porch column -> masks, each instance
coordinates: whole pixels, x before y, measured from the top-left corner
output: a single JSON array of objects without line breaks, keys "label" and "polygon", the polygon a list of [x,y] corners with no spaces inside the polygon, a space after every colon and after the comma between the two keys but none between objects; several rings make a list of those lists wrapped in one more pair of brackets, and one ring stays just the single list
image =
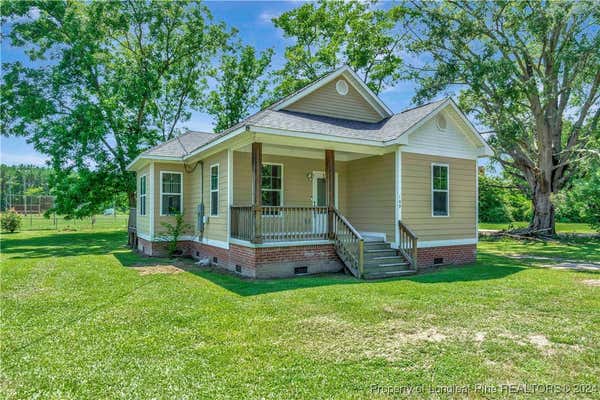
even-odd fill
[{"label": "porch column", "polygon": [[254,236],[253,243],[262,243],[262,225],[261,221],[262,215],[262,195],[261,191],[262,171],[262,143],[252,142],[252,158],[253,190],[253,201],[254,223]]},{"label": "porch column", "polygon": [[335,156],[334,150],[325,150],[325,176],[327,192],[328,218],[328,239],[334,239],[334,218],[335,196]]}]

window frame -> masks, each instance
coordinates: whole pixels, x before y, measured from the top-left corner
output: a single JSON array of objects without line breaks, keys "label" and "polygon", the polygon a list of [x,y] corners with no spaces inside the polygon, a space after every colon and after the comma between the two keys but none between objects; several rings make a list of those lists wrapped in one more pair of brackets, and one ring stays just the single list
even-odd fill
[{"label": "window frame", "polygon": [[[147,214],[147,188],[148,190],[147,181],[147,176],[148,175],[144,174],[140,176],[139,181],[139,194],[140,192],[139,198],[140,202],[138,211],[138,215],[142,216],[146,216]],[[141,189],[142,187],[142,179],[144,182],[144,192],[143,195]],[[142,202],[142,198],[144,206],[143,209],[144,212],[142,214],[142,208],[141,206]]]},{"label": "window frame", "polygon": [[[450,171],[449,164],[443,163],[432,163],[431,166],[431,213],[432,217],[439,218],[445,218],[450,217]],[[434,188],[434,173],[435,167],[445,167],[447,171],[446,177],[447,181],[447,188],[446,190]],[[435,215],[434,198],[435,192],[446,192],[446,215]]]},{"label": "window frame", "polygon": [[[220,209],[219,205],[220,199],[220,163],[216,163],[209,166],[209,175],[208,179],[209,183],[209,217],[219,217],[220,213]],[[212,195],[213,191],[217,193],[217,213],[215,214],[212,213]],[[217,182],[216,189],[212,189],[212,171],[215,166],[217,169]]]},{"label": "window frame", "polygon": [[[163,214],[163,195],[180,195],[180,213],[183,213],[183,197],[184,187],[183,176],[183,172],[175,171],[168,171],[160,171],[160,178],[159,182],[160,188],[160,216],[172,216],[176,214]],[[175,174],[180,175],[181,193],[163,192],[163,174]]]},{"label": "window frame", "polygon": [[[263,162],[261,166],[261,200],[262,198],[262,194],[263,190],[268,191],[272,191],[270,192],[276,191],[280,192],[280,205],[275,207],[284,207],[284,163],[268,162]],[[264,189],[262,186],[262,166],[266,165],[273,165],[281,167],[281,185],[280,189]],[[263,217],[270,216],[279,216],[281,213],[265,214],[263,212]],[[266,205],[261,202],[262,207]]]}]

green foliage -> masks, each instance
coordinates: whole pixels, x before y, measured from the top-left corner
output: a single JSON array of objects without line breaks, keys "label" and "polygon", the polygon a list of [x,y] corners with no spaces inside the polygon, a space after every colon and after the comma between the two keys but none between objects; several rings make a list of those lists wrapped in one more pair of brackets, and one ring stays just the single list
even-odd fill
[{"label": "green foliage", "polygon": [[[127,166],[142,150],[177,135],[179,123],[189,119],[191,109],[202,109],[207,89],[207,79],[212,75],[212,61],[229,36],[223,25],[214,23],[206,7],[194,1],[161,2],[148,0],[135,2],[5,2],[2,7],[3,23],[10,23],[11,27],[8,37],[13,45],[24,48],[31,61],[27,66],[20,62],[5,63],[2,68],[1,105],[2,134],[28,137],[38,151],[49,155],[54,172],[53,182],[57,190],[59,212],[80,216],[95,214],[104,203],[111,202],[118,193],[135,193],[135,182]],[[129,201],[132,206],[136,199],[130,195]]]},{"label": "green foliage", "polygon": [[193,227],[189,224],[185,223],[183,213],[174,214],[175,224],[173,224],[166,222],[161,222],[161,224],[165,229],[165,233],[160,237],[165,241],[167,241],[167,249],[170,257],[176,255],[177,251],[178,242],[181,235]]},{"label": "green foliage", "polygon": [[480,174],[479,179],[479,221],[483,222],[504,223],[518,221],[525,221],[531,219],[531,202],[515,187],[507,180],[500,177],[493,177]]},{"label": "green foliage", "polygon": [[294,42],[285,49],[286,65],[276,73],[279,81],[274,93],[274,100],[294,92],[328,72],[345,64],[353,68],[372,90],[376,93],[397,83],[401,77],[402,62],[401,53],[403,48],[404,36],[399,33],[397,24],[403,16],[403,9],[397,8],[386,10],[378,8],[375,2],[341,1],[322,0],[315,3],[306,3],[273,19],[275,26],[282,29],[284,36]]},{"label": "green foliage", "polygon": [[22,217],[12,210],[2,214],[1,219],[1,227],[3,231],[10,232],[14,232],[20,230],[22,222]]},{"label": "green foliage", "polygon": [[507,172],[515,175],[536,206],[531,226],[535,229],[553,227],[553,209],[550,197],[565,187],[576,173],[582,157],[591,149],[591,139],[598,134],[600,71],[600,32],[597,28],[600,21],[600,6],[598,2],[585,1],[543,1],[533,2],[511,1],[453,1],[435,2],[421,1],[408,9],[412,17],[409,24],[414,35],[410,47],[417,55],[432,58],[428,63],[415,69],[420,86],[416,100],[430,98],[447,89],[460,88],[460,108],[474,115],[480,123],[495,131],[489,140],[496,153],[495,158]]},{"label": "green foliage", "polygon": [[32,165],[17,165],[11,166],[0,163],[0,209],[5,211],[7,204],[7,195],[50,195],[49,183],[51,172],[51,168]]},{"label": "green foliage", "polygon": [[251,46],[242,46],[238,43],[222,55],[217,77],[218,84],[216,89],[211,91],[207,103],[207,112],[216,118],[215,131],[219,132],[236,124],[249,115],[251,109],[259,106],[267,89],[268,81],[262,78],[271,61],[273,50],[268,49],[257,56],[255,49]]}]

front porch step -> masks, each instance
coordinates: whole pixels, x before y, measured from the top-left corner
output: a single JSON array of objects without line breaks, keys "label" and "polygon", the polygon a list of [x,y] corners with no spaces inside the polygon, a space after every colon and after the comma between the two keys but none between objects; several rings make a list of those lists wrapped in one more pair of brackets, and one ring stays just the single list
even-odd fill
[{"label": "front porch step", "polygon": [[365,262],[371,261],[373,259],[383,257],[388,257],[397,256],[397,251],[388,247],[387,248],[381,249],[366,249],[364,250],[364,254]]},{"label": "front porch step", "polygon": [[410,269],[408,270],[393,271],[383,272],[366,272],[363,276],[364,279],[367,280],[381,279],[397,277],[414,275],[418,271]]},{"label": "front porch step", "polygon": [[364,273],[382,273],[386,272],[405,271],[411,269],[410,265],[403,263],[396,264],[384,265],[373,266],[369,266],[364,268]]}]

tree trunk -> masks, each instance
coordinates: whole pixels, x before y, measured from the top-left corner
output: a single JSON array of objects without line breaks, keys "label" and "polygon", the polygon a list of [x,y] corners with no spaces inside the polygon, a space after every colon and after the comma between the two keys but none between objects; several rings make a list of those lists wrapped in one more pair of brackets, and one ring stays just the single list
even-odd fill
[{"label": "tree trunk", "polygon": [[129,213],[128,220],[128,246],[132,248],[136,246],[137,231],[132,229],[136,227],[136,196],[135,192],[128,192]]},{"label": "tree trunk", "polygon": [[530,227],[530,231],[536,231],[545,230],[541,233],[548,234],[555,234],[555,223],[554,206],[551,200],[551,192],[548,190],[543,190],[542,185],[536,182],[533,192],[532,202],[533,204],[533,218]]}]

